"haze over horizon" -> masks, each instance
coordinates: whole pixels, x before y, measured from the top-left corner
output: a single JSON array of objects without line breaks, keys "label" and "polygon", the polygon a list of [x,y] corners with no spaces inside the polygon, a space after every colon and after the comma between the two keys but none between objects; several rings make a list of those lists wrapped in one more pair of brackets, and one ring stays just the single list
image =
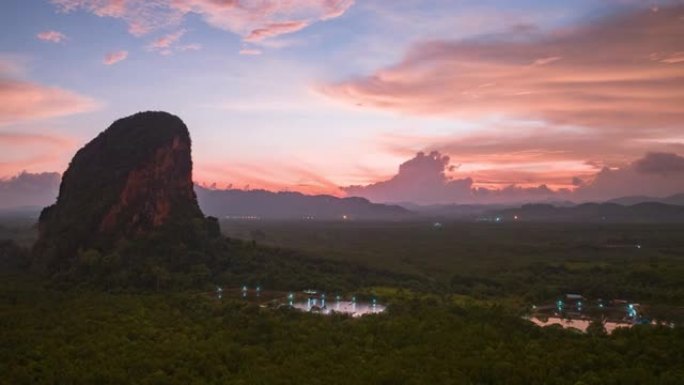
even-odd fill
[{"label": "haze over horizon", "polygon": [[166,110],[184,119],[193,138],[194,178],[198,184],[365,197],[375,202],[454,203],[492,203],[534,200],[604,200],[631,195],[667,196],[684,191],[684,9],[682,1],[583,0],[574,2],[506,1],[325,0],[234,2],[206,0],[9,0],[2,4],[0,50],[0,192],[29,184],[38,195],[56,183],[53,172],[62,172],[76,150],[117,119],[142,110]]}]

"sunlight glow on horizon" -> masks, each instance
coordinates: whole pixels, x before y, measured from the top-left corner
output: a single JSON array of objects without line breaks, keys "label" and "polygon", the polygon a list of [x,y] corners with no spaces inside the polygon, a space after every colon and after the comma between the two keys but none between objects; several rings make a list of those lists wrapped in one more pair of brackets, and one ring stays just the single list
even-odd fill
[{"label": "sunlight glow on horizon", "polygon": [[[638,2],[597,2],[586,0],[563,4],[531,0],[505,2],[500,0],[422,3],[404,0],[392,5],[380,0],[353,1],[305,0],[291,4],[268,0],[255,5],[246,3],[223,7],[210,0],[159,1],[154,6],[141,0],[122,2],[110,0],[11,0],[2,4],[0,59],[0,177],[7,178],[22,172],[62,172],[75,151],[117,119],[142,110],[166,110],[186,121],[193,139],[194,174],[197,184],[346,196],[349,186],[364,186],[390,180],[419,152],[439,151],[450,158],[440,183],[463,181],[474,189],[536,188],[543,185],[558,192],[582,189],[602,175],[606,195],[619,190],[617,186],[637,186],[630,193],[638,193],[640,171],[606,174],[606,166],[630,169],[650,153],[683,154],[684,61],[679,60],[684,49],[684,5],[663,0],[655,10]],[[679,171],[676,156],[667,173]],[[663,182],[662,194],[678,187]],[[597,187],[586,192],[602,196]]]}]

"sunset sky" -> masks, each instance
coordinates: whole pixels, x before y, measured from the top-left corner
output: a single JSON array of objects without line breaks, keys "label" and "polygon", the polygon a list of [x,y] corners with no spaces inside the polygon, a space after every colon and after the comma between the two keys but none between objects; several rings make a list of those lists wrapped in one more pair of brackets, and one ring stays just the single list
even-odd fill
[{"label": "sunset sky", "polygon": [[3,0],[0,6],[0,177],[9,178],[22,172],[63,172],[75,151],[118,118],[143,110],[165,110],[180,116],[191,129],[196,183],[225,186],[364,196],[377,201],[412,201],[420,203],[481,202],[555,198],[585,200],[631,195],[665,195],[684,192],[684,1],[596,0],[553,1],[532,0]]}]

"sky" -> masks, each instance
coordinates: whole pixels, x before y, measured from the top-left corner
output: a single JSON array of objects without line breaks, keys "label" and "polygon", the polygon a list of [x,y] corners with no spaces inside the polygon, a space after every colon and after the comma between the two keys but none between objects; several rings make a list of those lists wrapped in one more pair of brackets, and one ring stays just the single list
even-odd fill
[{"label": "sky", "polygon": [[664,196],[684,191],[684,1],[658,0],[392,0],[2,0],[0,12],[0,186],[55,179],[39,173],[64,171],[75,151],[117,119],[143,110],[164,110],[180,116],[189,127],[193,141],[194,177],[196,183],[224,188],[282,190],[364,197],[381,202],[450,203],[482,203],[557,199],[602,200],[629,195]]}]

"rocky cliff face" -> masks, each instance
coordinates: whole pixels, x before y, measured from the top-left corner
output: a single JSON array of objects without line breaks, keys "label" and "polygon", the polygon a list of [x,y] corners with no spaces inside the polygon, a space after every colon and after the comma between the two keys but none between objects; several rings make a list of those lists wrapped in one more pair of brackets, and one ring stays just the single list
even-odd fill
[{"label": "rocky cliff face", "polygon": [[63,176],[57,202],[43,210],[39,219],[40,238],[36,245],[36,252],[47,257],[47,263],[54,268],[73,257],[80,250],[92,248],[101,250],[110,248],[118,242],[137,239],[171,227],[180,232],[184,226],[191,230],[204,220],[193,189],[192,174],[191,143],[187,127],[178,117],[162,112],[144,112],[116,121],[106,130],[77,152]]}]

